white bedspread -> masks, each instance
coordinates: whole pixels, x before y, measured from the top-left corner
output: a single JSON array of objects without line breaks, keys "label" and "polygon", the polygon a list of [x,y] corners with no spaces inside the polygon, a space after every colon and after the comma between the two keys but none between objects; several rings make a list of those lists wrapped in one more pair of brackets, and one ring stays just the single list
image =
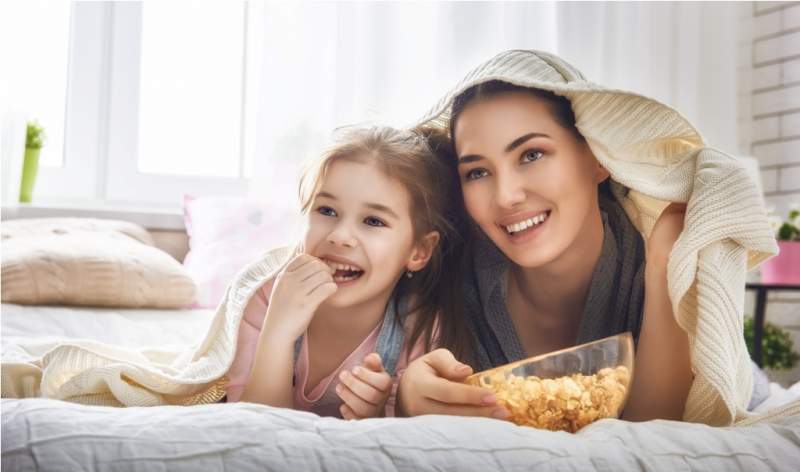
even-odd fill
[{"label": "white bedspread", "polygon": [[409,470],[491,471],[502,470],[615,471],[638,470],[669,471],[797,471],[800,464],[800,426],[797,419],[742,427],[716,428],[703,425],[661,421],[634,424],[616,420],[602,420],[574,435],[527,428],[492,419],[437,416],[349,421],[319,417],[310,413],[243,403],[182,407],[118,408],[86,406],[47,399],[2,400],[2,470],[113,470],[117,471],[282,470],[312,471]]}]

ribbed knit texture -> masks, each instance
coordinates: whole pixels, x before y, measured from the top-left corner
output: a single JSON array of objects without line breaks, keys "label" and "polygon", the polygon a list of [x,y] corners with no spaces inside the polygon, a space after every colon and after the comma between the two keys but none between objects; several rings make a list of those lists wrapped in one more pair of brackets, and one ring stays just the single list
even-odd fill
[{"label": "ribbed knit texture", "polygon": [[[690,391],[684,415],[684,420],[715,425],[728,425],[748,417],[746,409],[752,390],[752,373],[743,336],[743,312],[745,273],[778,251],[775,239],[767,220],[762,198],[744,167],[735,158],[705,146],[702,138],[695,128],[675,110],[656,101],[631,92],[609,89],[586,81],[576,69],[555,56],[543,52],[514,50],[499,54],[471,72],[422,119],[419,123],[448,128],[452,100],[472,85],[492,80],[500,80],[522,86],[544,89],[569,98],[576,117],[576,126],[585,137],[598,160],[610,173],[615,184],[613,190],[634,225],[647,237],[659,215],[670,202],[688,203],[684,230],[675,243],[668,266],[669,293],[678,323],[688,333],[695,379]],[[790,407],[800,411],[800,402]]]}]

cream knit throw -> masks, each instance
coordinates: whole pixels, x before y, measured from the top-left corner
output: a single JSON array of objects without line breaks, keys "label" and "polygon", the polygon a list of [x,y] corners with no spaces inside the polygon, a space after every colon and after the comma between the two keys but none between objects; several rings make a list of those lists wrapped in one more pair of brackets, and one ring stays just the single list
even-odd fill
[{"label": "cream knit throw", "polygon": [[[501,53],[473,70],[436,105],[419,123],[447,129],[453,99],[473,85],[492,80],[548,90],[570,99],[576,118],[576,125],[603,166],[607,168],[616,184],[612,188],[634,225],[647,237],[659,215],[670,202],[687,202],[685,226],[671,253],[668,269],[669,293],[679,325],[688,333],[695,379],[690,391],[684,415],[684,420],[712,425],[727,425],[749,418],[746,409],[752,390],[752,370],[743,337],[743,314],[745,273],[777,252],[776,241],[767,220],[762,198],[743,166],[735,158],[705,146],[702,138],[692,125],[676,111],[656,101],[630,92],[608,89],[585,80],[579,71],[556,56],[536,51],[511,50]],[[795,402],[783,414],[800,412],[800,403]]]},{"label": "cream knit throw", "polygon": [[[635,225],[646,235],[669,201],[688,202],[685,229],[674,247],[668,270],[669,290],[678,322],[689,334],[695,377],[684,416],[687,421],[726,426],[739,421],[750,423],[780,415],[800,415],[800,401],[758,418],[750,417],[745,409],[752,391],[752,374],[742,334],[745,272],[778,251],[766,218],[762,199],[743,167],[734,158],[705,147],[699,133],[675,111],[655,101],[629,92],[608,90],[584,80],[576,69],[553,56],[533,51],[507,51],[495,57],[472,72],[437,105],[422,122],[447,126],[451,100],[470,85],[494,79],[551,90],[571,99],[579,127],[600,162],[608,168],[617,183],[616,194]],[[43,396],[93,404],[116,405],[190,404],[213,401],[222,396],[221,380],[233,360],[238,326],[244,307],[257,288],[277,271],[293,252],[287,248],[271,252],[242,271],[229,288],[201,345],[184,353],[147,351],[131,352],[89,342],[75,342],[52,346],[4,346],[2,373],[2,397]]]}]

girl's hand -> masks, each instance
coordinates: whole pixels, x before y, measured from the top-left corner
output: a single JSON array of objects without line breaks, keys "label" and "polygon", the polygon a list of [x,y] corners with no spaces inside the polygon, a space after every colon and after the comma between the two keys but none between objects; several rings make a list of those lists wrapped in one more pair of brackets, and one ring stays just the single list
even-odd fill
[{"label": "girl's hand", "polygon": [[413,360],[401,377],[397,395],[397,416],[413,416],[423,414],[439,414],[492,417],[500,419],[507,419],[509,415],[505,409],[496,405],[496,399],[490,390],[461,383],[468,375],[472,374],[472,368],[457,361],[451,352],[445,349],[438,349]]},{"label": "girl's hand", "polygon": [[662,213],[656,222],[646,243],[647,262],[665,268],[674,244],[683,229],[686,208],[686,204],[676,203],[671,203]]},{"label": "girl's hand", "polygon": [[359,419],[384,416],[385,405],[390,395],[392,387],[392,379],[382,366],[380,356],[376,353],[372,353],[366,356],[361,366],[355,367],[351,372],[343,371],[340,375],[340,383],[336,388],[337,393],[344,403],[339,409],[344,419]]},{"label": "girl's hand", "polygon": [[264,323],[264,330],[283,339],[294,340],[301,336],[308,326],[316,310],[324,300],[331,296],[338,288],[332,277],[334,270],[318,258],[305,254],[298,254],[277,277],[272,291],[266,317]]}]

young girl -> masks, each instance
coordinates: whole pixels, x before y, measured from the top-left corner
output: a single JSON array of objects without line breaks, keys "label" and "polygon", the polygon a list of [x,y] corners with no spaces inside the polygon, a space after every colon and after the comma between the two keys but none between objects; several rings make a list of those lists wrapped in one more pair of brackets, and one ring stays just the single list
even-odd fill
[{"label": "young girl", "polygon": [[449,196],[458,191],[457,177],[434,156],[424,136],[413,132],[382,128],[350,130],[302,179],[300,193],[303,214],[307,215],[307,227],[302,244],[275,279],[267,281],[248,302],[240,328],[236,357],[228,374],[228,401],[240,400],[311,411],[324,416],[340,416],[346,419],[393,415],[395,379],[410,361],[429,350],[434,342],[465,353],[466,328],[458,322],[457,288],[442,275],[443,266],[457,264],[459,252],[457,207]]}]

